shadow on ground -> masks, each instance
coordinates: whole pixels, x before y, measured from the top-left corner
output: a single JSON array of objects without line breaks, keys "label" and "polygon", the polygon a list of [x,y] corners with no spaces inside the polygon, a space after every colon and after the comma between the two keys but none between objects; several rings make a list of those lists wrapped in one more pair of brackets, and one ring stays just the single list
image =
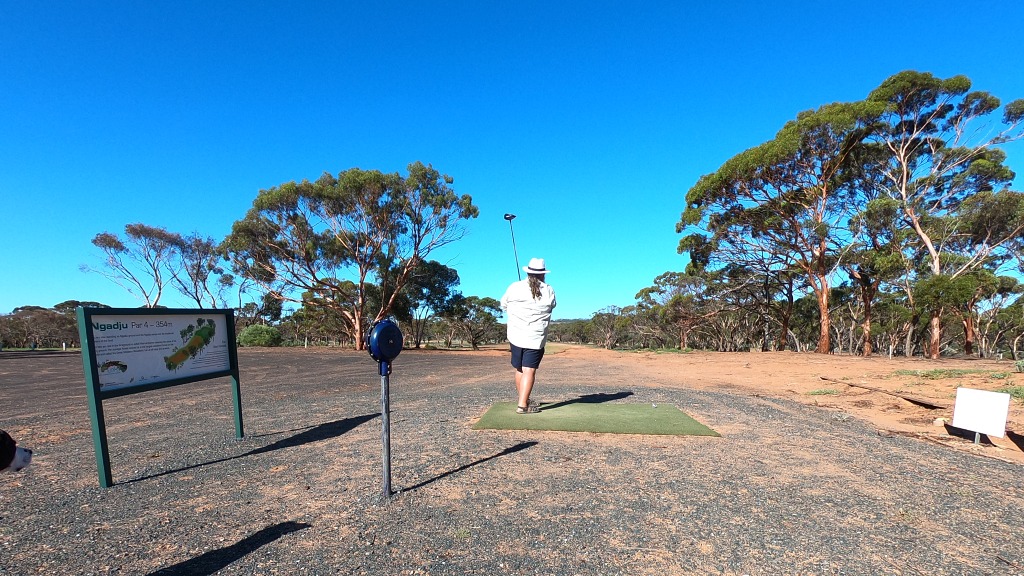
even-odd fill
[{"label": "shadow on ground", "polygon": [[380,416],[379,412],[367,415],[352,417],[321,424],[304,429],[299,433],[275,442],[266,446],[254,449],[242,454],[144,476],[123,482],[128,484],[211,465],[270,452],[281,449],[296,447],[311,443],[339,437],[352,430],[362,424]]},{"label": "shadow on ground", "polygon": [[528,441],[519,443],[500,452],[454,469],[419,483],[415,485],[401,490],[403,492],[410,492],[414,491],[440,479],[444,478],[494,459],[511,454],[513,454],[532,447],[539,443],[535,441]]},{"label": "shadow on ground", "polygon": [[1006,433],[1006,437],[1017,446],[1020,450],[1024,451],[1024,436],[1021,435],[1007,429]]},{"label": "shadow on ground", "polygon": [[255,533],[232,545],[205,553],[195,558],[153,572],[148,576],[207,576],[213,574],[262,547],[288,534],[311,527],[309,524],[290,521],[269,526]]},{"label": "shadow on ground", "polygon": [[615,393],[602,393],[586,394],[574,399],[564,401],[550,404],[544,404],[542,409],[548,410],[572,404],[582,403],[585,404],[595,404],[609,402],[626,398],[635,394],[631,391],[623,391]]},{"label": "shadow on ground", "polygon": [[944,422],[945,431],[951,436],[962,438],[973,442],[977,439],[977,443],[982,444],[989,445],[993,444],[986,434],[981,434],[956,427]]}]

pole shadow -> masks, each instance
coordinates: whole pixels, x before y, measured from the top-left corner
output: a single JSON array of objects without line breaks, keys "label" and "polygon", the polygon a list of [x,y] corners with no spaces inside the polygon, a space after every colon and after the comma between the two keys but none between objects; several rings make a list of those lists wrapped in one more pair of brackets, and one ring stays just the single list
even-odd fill
[{"label": "pole shadow", "polygon": [[281,449],[292,448],[341,436],[364,423],[379,417],[379,413],[347,418],[317,425],[308,428],[298,434],[279,440],[266,446],[254,449],[242,454],[144,476],[122,482],[128,484],[216,464],[266,453]]},{"label": "pole shadow", "polygon": [[399,492],[411,492],[416,490],[436,481],[481,464],[494,459],[519,452],[537,445],[538,441],[528,441],[519,443],[500,452],[454,469],[419,483],[413,486],[399,490]]},{"label": "pole shadow", "polygon": [[631,391],[624,391],[610,394],[604,393],[585,394],[577,398],[560,402],[548,404],[542,404],[539,408],[543,411],[578,403],[587,404],[595,404],[609,402],[626,398],[635,394]]},{"label": "pole shadow", "polygon": [[289,521],[268,526],[249,536],[227,547],[210,551],[189,560],[152,572],[147,576],[208,576],[213,574],[262,547],[275,541],[288,534],[311,527],[311,524]]}]

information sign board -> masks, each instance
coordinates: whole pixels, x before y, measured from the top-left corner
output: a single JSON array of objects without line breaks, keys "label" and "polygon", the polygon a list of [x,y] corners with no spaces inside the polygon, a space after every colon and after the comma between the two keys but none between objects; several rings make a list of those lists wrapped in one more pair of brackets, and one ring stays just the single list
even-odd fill
[{"label": "information sign board", "polygon": [[231,377],[236,433],[238,439],[244,436],[242,417],[237,353],[232,310],[176,309],[123,309],[78,307],[77,313],[82,349],[82,355],[100,484],[104,488],[112,485],[108,444],[105,423],[103,401],[111,398],[220,377]]}]

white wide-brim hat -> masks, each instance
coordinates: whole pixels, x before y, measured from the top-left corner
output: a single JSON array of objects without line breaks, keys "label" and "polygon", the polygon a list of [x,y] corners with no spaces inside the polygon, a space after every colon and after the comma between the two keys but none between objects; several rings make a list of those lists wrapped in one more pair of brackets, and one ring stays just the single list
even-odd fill
[{"label": "white wide-brim hat", "polygon": [[527,272],[529,274],[545,274],[551,272],[545,268],[545,262],[543,258],[532,258],[527,266],[523,267],[523,271]]}]

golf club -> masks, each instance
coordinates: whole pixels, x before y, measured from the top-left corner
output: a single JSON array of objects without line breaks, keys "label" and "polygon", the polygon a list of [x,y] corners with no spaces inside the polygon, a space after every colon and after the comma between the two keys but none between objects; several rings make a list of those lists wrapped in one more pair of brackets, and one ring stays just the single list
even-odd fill
[{"label": "golf club", "polygon": [[516,263],[517,273],[520,281],[521,279],[521,269],[519,265],[515,242],[514,233],[512,226],[512,220],[516,218],[515,214],[506,213],[504,217],[509,223],[510,227],[510,231],[512,242]]}]

